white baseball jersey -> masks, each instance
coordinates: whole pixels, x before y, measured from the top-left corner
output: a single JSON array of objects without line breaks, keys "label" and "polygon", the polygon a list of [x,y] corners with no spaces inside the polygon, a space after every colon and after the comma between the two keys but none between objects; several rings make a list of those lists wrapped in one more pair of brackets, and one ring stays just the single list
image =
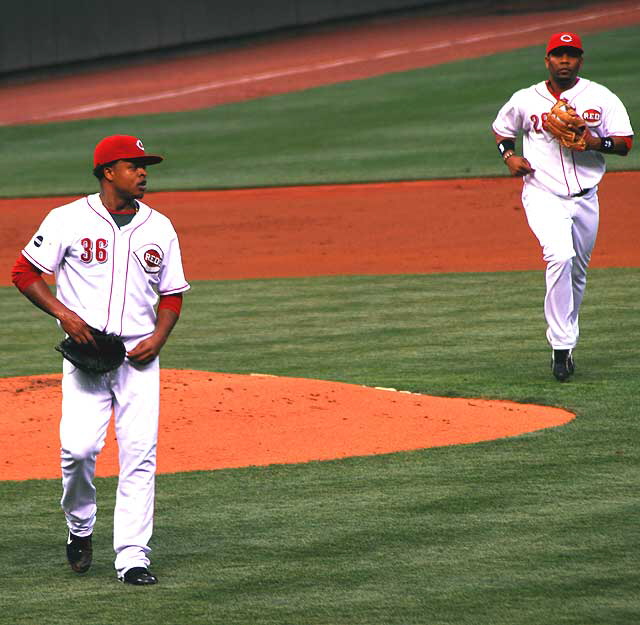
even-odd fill
[{"label": "white baseball jersey", "polygon": [[47,274],[55,274],[58,299],[83,319],[89,326],[122,336],[128,350],[132,348],[141,340],[152,334],[156,319],[155,306],[159,296],[182,293],[190,288],[184,276],[177,235],[169,219],[141,202],[137,213],[129,224],[119,229],[96,193],[54,209],[45,218],[36,234],[21,252],[31,263]]},{"label": "white baseball jersey", "polygon": [[[571,196],[597,186],[605,172],[605,160],[602,153],[590,150],[581,152],[562,147],[544,127],[547,114],[556,101],[555,96],[548,90],[546,80],[527,88],[517,91],[500,110],[493,124],[493,131],[503,137],[516,138],[521,130],[523,134],[523,155],[530,163],[535,172],[524,177],[525,186],[529,184],[549,191],[559,196]],[[580,78],[572,88],[562,93],[561,97],[569,102],[584,119],[592,134],[599,137],[616,136],[632,136],[633,132],[626,109],[618,97],[605,87],[591,80]]]}]

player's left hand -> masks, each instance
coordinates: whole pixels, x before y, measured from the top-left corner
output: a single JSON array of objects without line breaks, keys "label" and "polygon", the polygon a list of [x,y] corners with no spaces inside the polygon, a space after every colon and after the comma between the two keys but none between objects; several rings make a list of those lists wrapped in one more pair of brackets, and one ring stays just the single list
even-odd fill
[{"label": "player's left hand", "polygon": [[160,336],[153,335],[139,343],[130,351],[126,353],[129,360],[135,363],[144,365],[149,363],[155,359],[159,354],[165,342]]},{"label": "player's left hand", "polygon": [[583,134],[583,137],[585,141],[585,150],[598,150],[601,145],[601,141],[599,137],[593,135],[590,131],[588,126],[585,126]]}]

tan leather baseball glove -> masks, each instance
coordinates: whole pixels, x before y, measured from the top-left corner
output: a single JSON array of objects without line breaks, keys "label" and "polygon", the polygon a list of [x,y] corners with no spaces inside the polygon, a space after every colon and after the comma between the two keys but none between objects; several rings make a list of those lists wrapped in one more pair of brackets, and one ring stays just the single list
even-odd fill
[{"label": "tan leather baseball glove", "polygon": [[564,99],[560,99],[554,105],[548,113],[545,123],[545,128],[565,147],[573,150],[582,151],[586,150],[586,141],[585,136],[586,124],[583,118],[577,114],[576,110]]}]

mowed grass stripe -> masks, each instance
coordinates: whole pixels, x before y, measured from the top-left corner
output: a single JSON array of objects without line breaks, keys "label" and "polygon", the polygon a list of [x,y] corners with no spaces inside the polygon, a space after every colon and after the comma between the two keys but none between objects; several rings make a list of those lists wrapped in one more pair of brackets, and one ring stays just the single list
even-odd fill
[{"label": "mowed grass stripe", "polygon": [[[632,623],[637,609],[637,566],[633,555],[638,539],[636,486],[640,477],[638,454],[637,344],[640,325],[632,303],[638,296],[637,270],[593,270],[582,319],[583,337],[577,354],[578,372],[573,383],[560,385],[550,376],[540,303],[544,288],[539,272],[418,276],[358,277],[194,283],[181,320],[163,356],[163,366],[247,373],[253,371],[383,385],[432,394],[499,397],[565,406],[577,412],[578,419],[564,427],[488,443],[333,462],[160,476],[153,558],[161,583],[156,592],[131,593],[114,580],[110,540],[115,479],[99,479],[100,508],[96,563],[88,578],[75,578],[64,561],[64,522],[58,507],[59,481],[0,482],[3,617],[7,623],[48,625],[76,620],[90,606],[103,625],[133,621],[145,625],[168,619],[172,623],[454,623],[459,624]],[[52,320],[31,309],[12,288],[0,288],[0,311],[3,317],[0,358],[3,375],[57,371],[60,365],[52,346],[59,337]]]},{"label": "mowed grass stripe", "polygon": [[[94,191],[96,184],[91,175],[93,146],[104,135],[122,133],[143,136],[149,150],[166,155],[166,162],[150,170],[152,190],[201,189],[506,175],[506,170],[498,157],[490,127],[500,106],[517,90],[546,78],[542,47],[534,46],[502,54],[317,88],[293,93],[184,113],[148,115],[0,128],[2,181],[0,197],[72,194]],[[640,125],[640,86],[632,79],[639,50],[640,25],[586,36],[584,76],[601,82],[621,96],[637,129]],[[637,169],[640,165],[640,150],[633,150],[627,158],[608,157],[609,169]]]}]

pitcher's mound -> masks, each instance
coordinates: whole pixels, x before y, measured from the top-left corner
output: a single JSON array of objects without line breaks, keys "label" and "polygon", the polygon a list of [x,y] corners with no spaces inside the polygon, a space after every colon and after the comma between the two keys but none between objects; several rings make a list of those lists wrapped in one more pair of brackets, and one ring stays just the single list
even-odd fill
[{"label": "pitcher's mound", "polygon": [[[158,459],[158,471],[164,473],[322,460],[387,453],[490,440],[561,425],[573,420],[574,415],[561,409],[501,401],[443,398],[327,381],[257,375],[219,374],[199,371],[161,370],[161,408]],[[54,478],[60,476],[58,430],[61,391],[59,374],[0,379],[0,401],[3,409],[0,418],[0,480],[18,480],[34,478]],[[97,473],[100,477],[118,475],[117,446],[111,425],[105,447],[98,459]]]}]

